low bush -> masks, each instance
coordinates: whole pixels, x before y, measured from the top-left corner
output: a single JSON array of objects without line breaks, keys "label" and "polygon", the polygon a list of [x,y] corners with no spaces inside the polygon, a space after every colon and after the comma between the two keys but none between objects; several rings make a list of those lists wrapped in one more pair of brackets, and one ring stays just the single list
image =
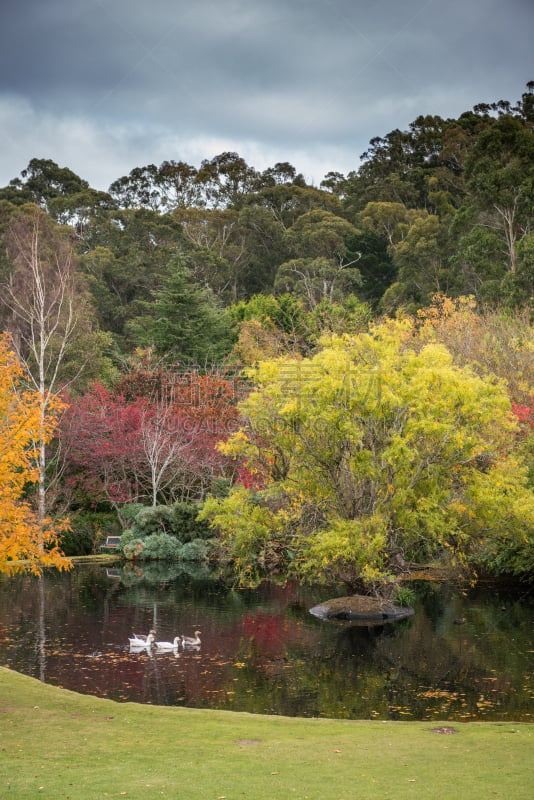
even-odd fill
[{"label": "low bush", "polygon": [[186,543],[180,548],[179,555],[180,559],[186,561],[203,561],[207,560],[209,551],[209,544],[205,541],[200,539],[196,539]]},{"label": "low bush", "polygon": [[174,560],[178,558],[181,547],[181,543],[175,538],[163,532],[158,534],[153,534],[147,537],[144,542],[144,548],[141,555],[144,560]]},{"label": "low bush", "polygon": [[206,539],[212,536],[206,523],[196,520],[200,509],[199,504],[193,503],[178,502],[168,506],[163,505],[152,507],[148,507],[137,504],[132,504],[121,509],[121,516],[128,522],[135,536],[144,540],[149,536],[162,533],[175,537],[184,543],[197,539]]},{"label": "low bush", "polygon": [[209,544],[205,537],[210,533],[205,524],[196,520],[198,509],[195,504],[177,503],[171,506],[146,507],[138,506],[134,510],[130,507],[125,517],[131,520],[131,527],[125,530],[121,537],[121,551],[125,558],[132,560],[146,561],[157,560],[177,560],[203,562],[208,558]]},{"label": "low bush", "polygon": [[120,535],[121,531],[119,523],[114,513],[79,511],[69,514],[70,526],[62,535],[61,542],[61,548],[66,556],[75,556],[88,555],[98,552],[100,544],[104,543],[107,535]]}]

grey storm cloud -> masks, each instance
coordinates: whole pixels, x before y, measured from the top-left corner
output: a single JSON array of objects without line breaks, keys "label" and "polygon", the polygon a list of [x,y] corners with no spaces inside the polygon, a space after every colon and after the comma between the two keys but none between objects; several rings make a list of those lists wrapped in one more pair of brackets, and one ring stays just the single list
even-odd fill
[{"label": "grey storm cloud", "polygon": [[403,0],[217,0],[151,0],[4,0],[0,12],[0,185],[17,175],[31,157],[47,157],[73,169],[101,189],[135,166],[170,158],[194,161],[230,148],[259,168],[279,160],[291,160],[299,170],[318,180],[330,169],[355,170],[370,138],[409,124],[420,112],[454,117],[478,102],[517,98],[534,74],[531,41],[534,19],[534,5],[528,0]]}]

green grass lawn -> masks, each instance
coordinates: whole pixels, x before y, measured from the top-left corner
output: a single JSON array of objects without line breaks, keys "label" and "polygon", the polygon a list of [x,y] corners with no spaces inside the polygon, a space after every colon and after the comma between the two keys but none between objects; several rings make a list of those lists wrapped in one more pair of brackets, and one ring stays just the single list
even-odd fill
[{"label": "green grass lawn", "polygon": [[[103,798],[216,800],[240,798],[266,798],[270,800],[350,800],[363,798],[481,800],[531,800],[534,795],[534,724],[350,721],[263,716],[241,713],[122,704],[62,690],[0,667],[0,797],[27,800],[65,798],[72,800],[99,800]],[[457,732],[435,732],[438,727]]]}]

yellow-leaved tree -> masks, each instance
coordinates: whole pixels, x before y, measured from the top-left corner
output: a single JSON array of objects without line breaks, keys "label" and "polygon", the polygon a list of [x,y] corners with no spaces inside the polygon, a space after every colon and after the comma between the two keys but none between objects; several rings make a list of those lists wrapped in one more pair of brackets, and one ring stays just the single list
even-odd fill
[{"label": "yellow-leaved tree", "polygon": [[516,425],[505,385],[494,378],[478,376],[469,366],[456,366],[450,352],[442,345],[423,338],[412,319],[386,321],[357,336],[332,336],[313,357],[300,359],[285,357],[261,362],[252,377],[256,387],[239,406],[245,423],[220,449],[242,461],[251,480],[233,487],[226,498],[207,498],[201,515],[220,531],[221,548],[239,579],[249,583],[273,574],[343,582],[353,591],[363,586],[380,591],[417,564],[444,563],[467,570],[488,569],[494,572],[531,574],[534,567],[534,495],[528,483],[528,469],[514,448]]},{"label": "yellow-leaved tree", "polygon": [[[39,521],[24,497],[25,487],[38,479],[37,456],[42,427],[40,398],[37,392],[24,391],[22,384],[22,369],[5,333],[0,338],[0,572],[12,573],[20,569],[29,569],[38,574],[44,566],[54,566],[60,569],[69,568],[70,562],[63,555],[57,545],[62,525],[54,527],[49,520]],[[50,405],[44,428],[46,439],[50,440],[61,403],[55,399]]]}]

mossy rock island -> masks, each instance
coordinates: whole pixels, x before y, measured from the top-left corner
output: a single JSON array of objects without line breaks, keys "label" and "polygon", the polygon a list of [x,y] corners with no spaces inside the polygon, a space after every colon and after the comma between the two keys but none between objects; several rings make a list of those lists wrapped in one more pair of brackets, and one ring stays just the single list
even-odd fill
[{"label": "mossy rock island", "polygon": [[414,614],[414,609],[410,607],[397,606],[388,601],[362,595],[354,595],[328,600],[310,609],[310,613],[319,618],[327,620],[350,621],[362,624],[375,625],[396,621],[409,617]]}]

